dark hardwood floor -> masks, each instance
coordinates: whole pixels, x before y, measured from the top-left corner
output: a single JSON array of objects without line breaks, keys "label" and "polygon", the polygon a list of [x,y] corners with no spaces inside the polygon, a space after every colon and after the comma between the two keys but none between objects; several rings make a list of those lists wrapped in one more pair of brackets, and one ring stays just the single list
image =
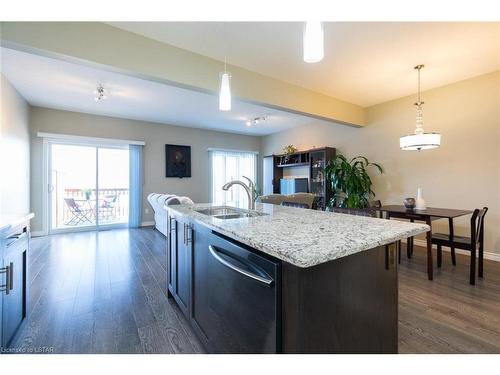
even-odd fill
[{"label": "dark hardwood floor", "polygon": [[500,263],[485,259],[484,279],[478,279],[475,286],[469,285],[469,256],[457,254],[457,266],[452,266],[450,252],[443,252],[443,264],[441,268],[434,268],[434,281],[428,281],[426,275],[426,249],[416,246],[413,258],[408,260],[404,249],[399,274],[399,353],[500,353]]},{"label": "dark hardwood floor", "polygon": [[196,353],[203,352],[201,345],[190,329],[173,300],[167,300],[165,262],[165,237],[153,229],[121,229],[98,232],[85,232],[33,238],[30,258],[31,274],[30,317],[20,332],[13,346],[26,348],[53,347],[53,353]]},{"label": "dark hardwood floor", "polygon": [[[187,324],[175,303],[166,297],[165,238],[153,229],[122,229],[117,230],[56,235],[33,239],[30,259],[31,273],[30,317],[25,323],[12,346],[18,348],[53,348],[53,353],[203,353],[203,348]],[[485,261],[485,278],[472,287],[468,283],[468,257],[458,255],[456,268],[452,266],[448,253],[444,253],[442,269],[436,271],[434,282],[426,280],[425,250],[417,247],[413,258],[409,261],[404,255],[400,266],[399,347],[400,353],[500,353],[500,263]]]}]

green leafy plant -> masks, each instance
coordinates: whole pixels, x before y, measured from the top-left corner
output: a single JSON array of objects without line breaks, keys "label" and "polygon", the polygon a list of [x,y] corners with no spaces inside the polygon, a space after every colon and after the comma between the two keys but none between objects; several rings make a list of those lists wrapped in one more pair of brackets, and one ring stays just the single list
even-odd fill
[{"label": "green leafy plant", "polygon": [[285,146],[283,149],[283,153],[287,156],[289,156],[297,152],[298,149],[293,145],[292,144]]},{"label": "green leafy plant", "polygon": [[366,157],[360,156],[353,158],[350,161],[344,156],[340,154],[330,160],[325,167],[325,176],[333,191],[333,196],[328,203],[329,207],[355,208],[360,209],[368,208],[370,199],[374,198],[375,194],[372,188],[372,182],[367,170],[372,166],[382,174],[383,170],[379,164],[370,162]]},{"label": "green leafy plant", "polygon": [[92,189],[88,188],[86,189],[82,189],[82,191],[84,195],[86,200],[90,200],[91,195],[92,193]]}]

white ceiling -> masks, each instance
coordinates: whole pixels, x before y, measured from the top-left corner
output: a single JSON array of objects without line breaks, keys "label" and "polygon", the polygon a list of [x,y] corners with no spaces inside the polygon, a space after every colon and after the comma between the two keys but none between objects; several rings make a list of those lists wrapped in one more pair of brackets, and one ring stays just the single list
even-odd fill
[{"label": "white ceiling", "polygon": [[[218,111],[218,96],[206,94],[120,74],[5,48],[1,48],[1,71],[20,93],[31,105],[101,115],[155,122],[253,135],[265,135],[285,130],[297,126],[320,121],[306,117],[233,100],[232,110],[228,112]],[[108,99],[97,103],[94,100],[94,91],[98,83],[102,83],[108,94]],[[267,116],[267,121],[251,127],[245,127],[246,120],[260,116]]]},{"label": "white ceiling", "polygon": [[422,72],[423,90],[437,87],[500,69],[500,23],[449,23],[329,22],[324,24],[325,34],[325,57],[321,63],[307,64],[302,61],[302,38],[303,22],[247,22],[229,23],[207,22],[116,22],[111,25],[220,60],[226,55],[229,63],[266,75],[296,84],[362,106],[368,106],[416,93],[416,74],[412,68],[421,62],[427,66]]}]

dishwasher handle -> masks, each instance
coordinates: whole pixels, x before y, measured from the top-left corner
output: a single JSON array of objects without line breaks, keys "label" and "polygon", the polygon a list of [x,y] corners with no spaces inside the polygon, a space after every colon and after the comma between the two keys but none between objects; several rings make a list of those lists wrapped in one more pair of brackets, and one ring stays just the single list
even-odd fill
[{"label": "dishwasher handle", "polygon": [[[228,261],[223,258],[219,255],[219,252],[214,245],[209,245],[209,250],[213,257],[219,262],[223,265],[241,274],[259,282],[264,284],[269,287],[273,286],[274,280],[270,277],[263,277],[243,269]],[[228,256],[230,255],[225,254]]]}]

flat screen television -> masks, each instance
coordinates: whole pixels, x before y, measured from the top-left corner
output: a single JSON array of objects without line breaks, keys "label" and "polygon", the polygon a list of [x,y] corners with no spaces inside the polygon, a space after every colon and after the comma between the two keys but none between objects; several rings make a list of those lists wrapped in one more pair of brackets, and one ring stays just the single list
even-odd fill
[{"label": "flat screen television", "polygon": [[280,194],[292,194],[302,192],[308,193],[308,178],[284,178],[280,180]]}]

